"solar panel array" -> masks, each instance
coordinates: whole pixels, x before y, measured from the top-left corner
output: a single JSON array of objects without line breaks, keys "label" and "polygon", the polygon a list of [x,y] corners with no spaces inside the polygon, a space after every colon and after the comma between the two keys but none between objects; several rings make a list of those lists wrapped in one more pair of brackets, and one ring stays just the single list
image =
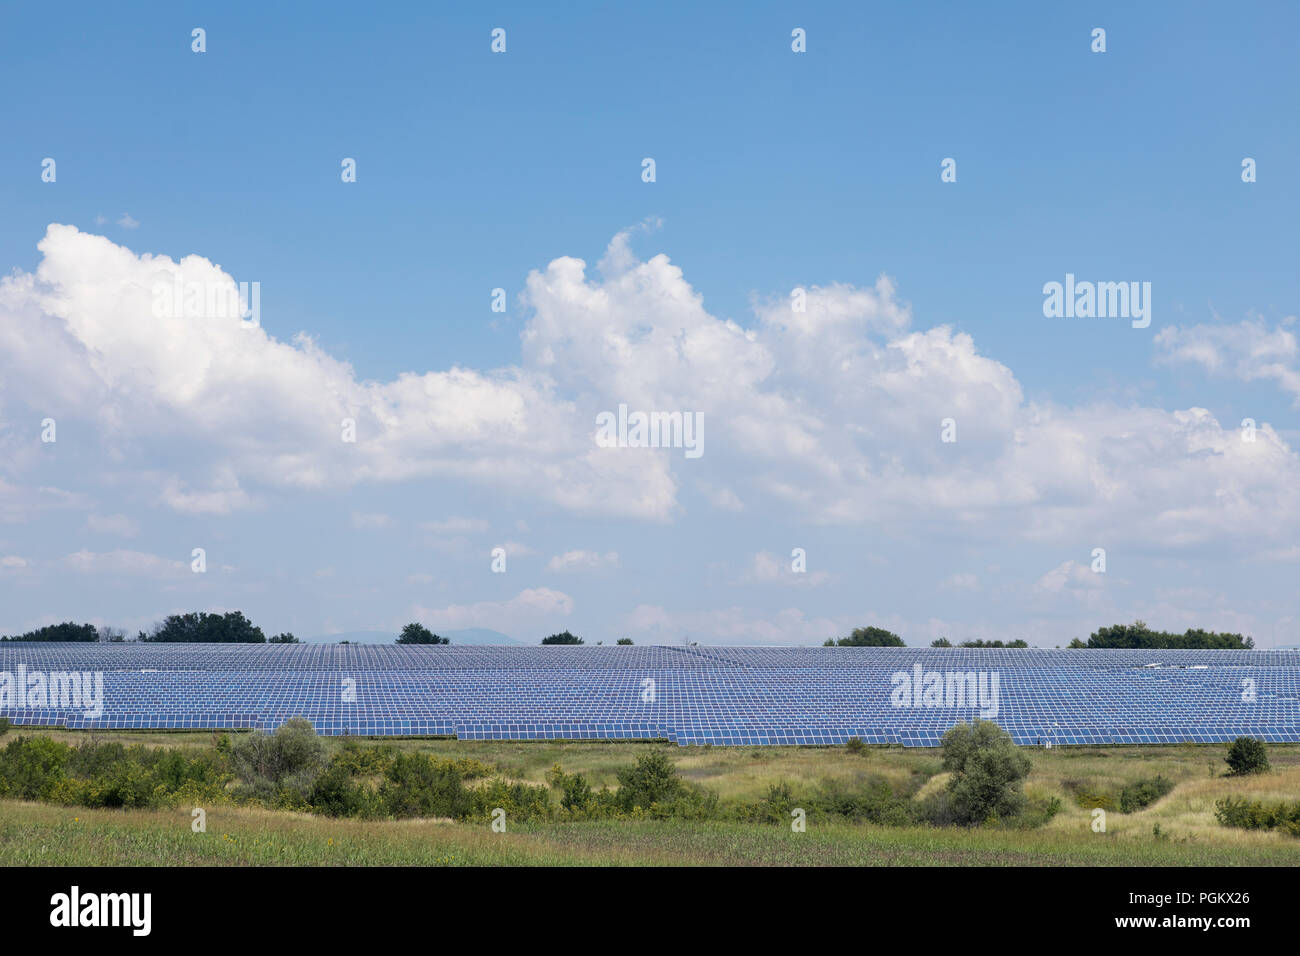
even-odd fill
[{"label": "solar panel array", "polygon": [[[853,736],[869,742],[934,747],[951,726],[981,716],[999,723],[1021,744],[1219,742],[1246,735],[1273,742],[1300,741],[1300,652],[983,649],[689,647],[95,644],[0,644],[0,714],[17,724],[97,728],[273,729],[291,717],[304,717],[325,735],[452,735],[466,739],[665,739],[685,745],[841,744]],[[51,699],[46,685],[65,672],[103,675],[102,713],[87,716],[86,701]],[[35,695],[37,675],[45,691]]]}]

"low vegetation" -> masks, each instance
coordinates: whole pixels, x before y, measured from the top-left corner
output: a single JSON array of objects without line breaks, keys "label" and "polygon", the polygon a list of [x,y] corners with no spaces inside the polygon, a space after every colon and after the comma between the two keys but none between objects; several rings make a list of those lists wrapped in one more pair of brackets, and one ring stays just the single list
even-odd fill
[{"label": "low vegetation", "polygon": [[1215,802],[1215,816],[1223,826],[1257,830],[1279,830],[1294,837],[1300,837],[1300,801],[1268,803],[1240,798],[1226,797]]},{"label": "low vegetation", "polygon": [[[1273,748],[1274,770],[1242,777],[1223,773],[1224,748],[1198,747],[1016,749],[992,722],[954,727],[941,751],[868,746],[860,741],[838,748],[678,748],[652,742],[538,742],[318,738],[305,721],[291,721],[273,734],[126,733],[109,735],[57,730],[10,733],[0,751],[0,863],[64,861],[75,846],[80,861],[265,862],[275,846],[278,862],[951,862],[1217,863],[1250,861],[1300,864],[1299,807],[1292,796],[1300,787],[1300,747]],[[193,845],[162,835],[136,834],[136,828],[163,817],[188,834],[190,810],[199,807],[226,827],[242,826],[239,846]],[[120,848],[83,829],[86,819],[123,836]],[[483,839],[499,816],[515,837],[493,845]],[[1114,812],[1104,832],[1090,830],[1093,805]],[[416,847],[408,836],[429,821],[442,821]],[[348,835],[346,854],[313,834]]]},{"label": "low vegetation", "polygon": [[1225,760],[1232,775],[1246,775],[1268,772],[1269,763],[1264,742],[1253,738],[1239,737],[1231,744]]}]

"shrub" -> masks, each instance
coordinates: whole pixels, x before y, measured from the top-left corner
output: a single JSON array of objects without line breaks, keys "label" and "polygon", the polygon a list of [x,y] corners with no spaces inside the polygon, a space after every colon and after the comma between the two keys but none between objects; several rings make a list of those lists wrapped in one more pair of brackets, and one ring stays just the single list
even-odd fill
[{"label": "shrub", "polygon": [[1099,808],[1110,811],[1118,809],[1116,797],[1110,792],[1094,788],[1092,784],[1086,781],[1077,779],[1066,779],[1062,781],[1063,789],[1072,796],[1079,807],[1089,810]]},{"label": "shrub", "polygon": [[866,750],[866,745],[859,737],[853,736],[846,741],[845,748],[851,753],[859,754]]},{"label": "shrub", "polygon": [[374,792],[367,787],[355,781],[345,768],[331,765],[314,783],[309,799],[312,809],[330,817],[353,817],[366,818],[378,815],[384,806]]},{"label": "shrub", "polygon": [[490,781],[483,787],[470,791],[471,808],[466,815],[481,820],[490,819],[495,809],[501,809],[505,811],[508,820],[532,820],[545,819],[550,816],[551,808],[547,787],[516,783],[509,783],[498,778]]},{"label": "shrub", "polygon": [[[256,796],[266,799],[278,792],[289,792],[305,798],[325,764],[325,747],[308,720],[293,717],[270,734],[257,732],[241,737],[232,744],[230,759],[236,774]],[[292,805],[294,801],[279,797],[277,805]]]},{"label": "shrub", "polygon": [[1020,813],[1025,801],[1022,785],[1031,768],[1030,760],[1017,749],[1010,736],[994,722],[977,720],[973,725],[957,724],[943,736],[943,769],[952,774],[947,787],[949,810],[954,821],[967,825],[980,824],[991,817],[1004,818]]},{"label": "shrub", "polygon": [[580,774],[566,775],[558,763],[552,767],[547,776],[549,784],[561,794],[561,807],[575,816],[585,816],[590,812],[596,802],[595,795],[585,777]]},{"label": "shrub", "polygon": [[754,809],[754,816],[761,822],[782,823],[789,820],[791,811],[796,805],[796,799],[788,782],[783,781],[770,785],[767,794]]},{"label": "shrub", "polygon": [[1247,829],[1281,830],[1290,835],[1300,837],[1300,801],[1288,803],[1267,804],[1242,798],[1226,797],[1215,802],[1215,817],[1221,825]]},{"label": "shrub", "polygon": [[1119,808],[1125,814],[1139,811],[1169,793],[1175,786],[1174,782],[1157,774],[1155,778],[1143,779],[1123,788],[1120,795]]},{"label": "shrub", "polygon": [[374,776],[386,774],[397,754],[396,748],[387,744],[365,747],[352,740],[346,740],[330,760],[330,769],[339,769],[351,776]]},{"label": "shrub", "polygon": [[114,742],[104,742],[86,741],[71,749],[66,771],[72,776],[86,778],[99,776],[110,772],[113,766],[126,758],[126,749],[122,744]]},{"label": "shrub", "polygon": [[385,779],[379,790],[379,798],[388,813],[395,817],[442,817],[459,818],[471,813],[473,804],[459,774],[424,753],[396,754],[386,773]]},{"label": "shrub", "polygon": [[618,770],[617,775],[620,786],[618,793],[621,804],[628,809],[635,807],[648,808],[655,803],[665,803],[679,795],[684,789],[683,781],[678,775],[672,761],[661,751],[654,750],[640,756],[633,767]]},{"label": "shrub", "polygon": [[876,775],[859,775],[853,782],[831,779],[823,780],[810,800],[808,809],[815,813],[878,823],[882,823],[905,802],[899,799],[885,779]]},{"label": "shrub", "polygon": [[84,782],[81,789],[79,803],[93,807],[109,807],[136,808],[147,807],[161,801],[164,794],[159,791],[159,786],[147,767],[135,761],[124,759],[112,765],[105,774]]},{"label": "shrub", "polygon": [[72,751],[68,745],[42,737],[31,738],[20,736],[9,743],[0,753],[0,796],[12,796],[27,799],[49,799],[57,785],[65,777],[65,768]]},{"label": "shrub", "polygon": [[1270,767],[1264,743],[1257,739],[1246,737],[1237,737],[1230,746],[1225,761],[1229,766],[1231,775],[1244,775],[1267,772]]}]

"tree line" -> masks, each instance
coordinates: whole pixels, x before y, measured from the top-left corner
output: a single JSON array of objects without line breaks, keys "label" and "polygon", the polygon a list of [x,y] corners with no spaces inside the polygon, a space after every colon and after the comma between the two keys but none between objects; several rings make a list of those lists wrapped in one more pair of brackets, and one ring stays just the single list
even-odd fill
[{"label": "tree line", "polygon": [[[140,630],[134,640],[143,643],[224,643],[291,644],[302,643],[291,633],[285,631],[269,638],[239,610],[221,614],[201,612],[170,615],[148,631]],[[1093,633],[1086,642],[1076,637],[1066,647],[1097,649],[1254,649],[1252,637],[1190,628],[1183,634],[1153,630],[1140,619],[1133,624],[1104,627]],[[49,625],[15,636],[0,637],[3,642],[126,642],[125,630],[66,622]],[[907,647],[902,637],[882,627],[857,627],[847,637],[826,639],[824,647]],[[448,645],[451,639],[438,635],[416,621],[404,626],[394,643],[405,645]],[[1026,648],[1030,645],[1021,638],[1009,641],[980,639],[959,642],[957,648]],[[584,645],[584,640],[566,630],[541,639],[541,645]],[[950,648],[954,645],[945,637],[931,642],[933,648]],[[627,637],[617,640],[617,645],[631,645],[633,641]]]},{"label": "tree line", "polygon": [[[1254,649],[1252,637],[1234,633],[1222,633],[1191,628],[1182,634],[1153,630],[1140,620],[1131,625],[1119,624],[1101,628],[1084,641],[1076,637],[1068,644],[1067,648],[1112,649]],[[848,637],[827,639],[823,646],[902,647],[907,645],[900,636],[886,629],[874,626],[854,629]],[[954,646],[965,648],[1029,648],[1029,644],[1022,638],[1008,641],[982,639],[961,642]],[[946,638],[939,638],[929,645],[934,648],[951,648],[955,645]]]},{"label": "tree line", "polygon": [[[240,611],[230,611],[223,614],[196,612],[168,616],[148,631],[140,630],[133,641],[141,643],[214,643],[297,644],[302,642],[288,631],[269,637]],[[71,622],[65,622],[39,628],[20,635],[0,637],[0,642],[61,642],[90,643],[95,642],[124,643],[128,640],[125,630]],[[450,639],[436,634],[419,622],[411,622],[403,627],[394,643],[405,645],[449,645]],[[567,630],[541,639],[541,645],[583,645],[585,641]],[[620,645],[632,645],[632,639],[622,638],[616,642]]]}]

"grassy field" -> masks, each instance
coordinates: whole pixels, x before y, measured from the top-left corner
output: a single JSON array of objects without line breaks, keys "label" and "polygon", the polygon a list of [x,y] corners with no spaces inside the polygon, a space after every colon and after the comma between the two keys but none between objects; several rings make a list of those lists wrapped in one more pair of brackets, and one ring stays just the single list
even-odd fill
[{"label": "grassy field", "polygon": [[[192,833],[189,806],[166,810],[99,810],[0,800],[0,865],[398,865],[1219,865],[1300,865],[1300,840],[1280,834],[1222,828],[1213,817],[1214,800],[1231,794],[1273,801],[1300,797],[1300,746],[1270,746],[1271,773],[1251,778],[1224,778],[1224,746],[1183,745],[1159,747],[1073,748],[1028,751],[1034,766],[1025,789],[1032,798],[1060,797],[1062,810],[1039,829],[891,827],[810,821],[806,833],[793,833],[788,826],[713,822],[641,821],[518,824],[499,834],[482,825],[426,820],[363,822],[229,805],[207,807],[207,833]],[[531,743],[410,739],[391,742],[400,748],[481,760],[514,780],[541,784],[553,763],[587,776],[594,786],[616,785],[615,772],[650,747],[665,747],[684,776],[729,798],[760,800],[772,783],[788,781],[796,793],[827,778],[854,779],[865,772],[924,786],[922,793],[943,785],[938,750],[868,748],[856,754],[844,748],[679,748],[649,743]],[[1158,774],[1177,782],[1172,792],[1139,813],[1108,812],[1106,834],[1091,831],[1091,811],[1077,803],[1074,792],[1115,793],[1125,784]],[[110,739],[171,747],[211,747],[212,734],[123,733]],[[70,743],[87,738],[82,732],[42,731]]]}]

